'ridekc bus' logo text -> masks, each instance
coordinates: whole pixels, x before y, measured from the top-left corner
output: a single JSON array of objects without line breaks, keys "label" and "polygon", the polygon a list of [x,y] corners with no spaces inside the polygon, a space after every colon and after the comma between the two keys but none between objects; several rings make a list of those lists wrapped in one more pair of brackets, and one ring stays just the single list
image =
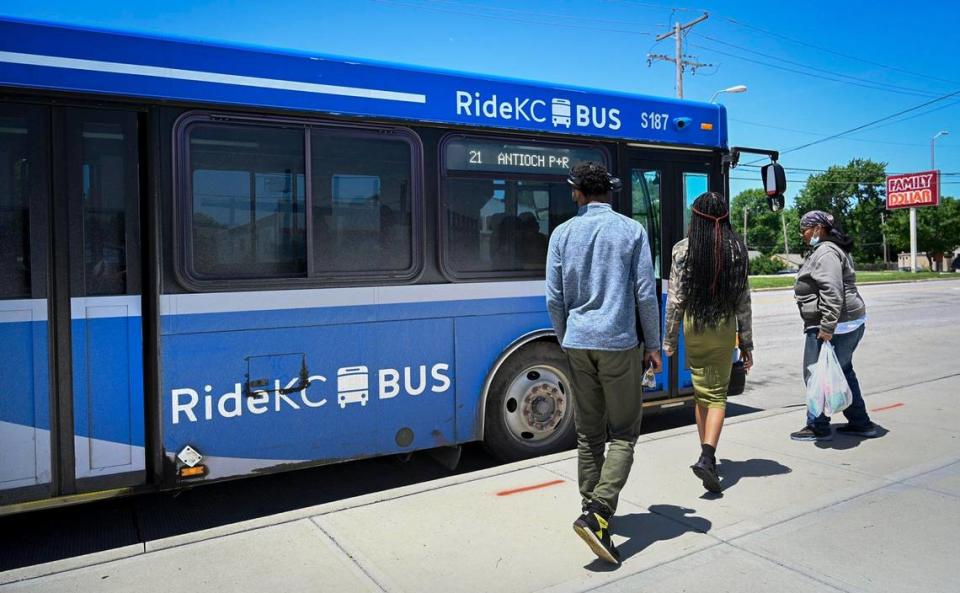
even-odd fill
[{"label": "'ridekc bus' logo text", "polygon": [[546,100],[515,97],[508,99],[499,98],[496,94],[485,96],[478,92],[456,91],[456,115],[507,121],[545,123],[549,121],[554,128],[588,128],[618,130],[622,126],[619,109],[578,104],[574,105],[569,99],[553,98],[548,105]]},{"label": "'ridekc bus' logo text", "polygon": [[234,383],[232,390],[216,396],[212,385],[207,384],[200,390],[187,387],[172,389],[170,402],[171,420],[174,425],[184,422],[210,421],[216,418],[235,418],[246,414],[255,415],[286,410],[298,410],[323,407],[328,403],[325,393],[336,393],[339,408],[344,409],[353,403],[364,409],[370,399],[371,387],[379,400],[393,399],[402,393],[415,397],[429,392],[440,394],[448,391],[452,384],[449,374],[450,364],[438,363],[431,366],[421,365],[399,369],[377,369],[374,383],[366,366],[352,366],[338,369],[335,382],[328,386],[328,379],[322,375],[309,375],[307,386],[297,391],[293,391],[300,382],[300,377],[294,377],[284,384],[280,379],[273,380],[273,390],[255,390],[247,395],[241,383]]}]

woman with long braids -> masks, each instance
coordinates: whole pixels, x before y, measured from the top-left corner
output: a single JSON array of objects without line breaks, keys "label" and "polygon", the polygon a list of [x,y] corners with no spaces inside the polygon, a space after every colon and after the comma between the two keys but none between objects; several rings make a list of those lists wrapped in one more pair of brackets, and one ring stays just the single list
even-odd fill
[{"label": "woman with long braids", "polygon": [[666,317],[666,327],[663,350],[667,357],[677,352],[678,333],[682,324],[686,341],[686,358],[692,374],[695,393],[695,412],[701,446],[700,458],[691,468],[709,492],[720,493],[721,487],[716,467],[716,450],[725,417],[725,407],[731,372],[733,351],[738,343],[745,369],[749,370],[753,363],[752,320],[750,292],[748,282],[748,256],[746,246],[731,227],[726,201],[720,193],[706,191],[694,201],[687,237],[673,247]]}]

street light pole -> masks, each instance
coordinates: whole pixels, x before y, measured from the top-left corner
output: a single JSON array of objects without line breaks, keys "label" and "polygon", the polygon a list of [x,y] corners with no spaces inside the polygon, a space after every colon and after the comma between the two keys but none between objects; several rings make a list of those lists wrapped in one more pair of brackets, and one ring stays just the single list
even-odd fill
[{"label": "street light pole", "polygon": [[[912,272],[917,272],[917,230],[916,207],[910,207],[910,232],[911,254],[911,268]],[[935,141],[941,136],[950,134],[945,130],[941,130],[931,138],[931,170],[935,170]],[[932,263],[928,255],[928,261],[932,267]]]},{"label": "street light pole", "polygon": [[716,91],[710,99],[710,103],[713,103],[720,94],[725,93],[742,93],[747,91],[748,89],[746,85],[737,85],[728,88]]},{"label": "street light pole", "polygon": [[911,272],[916,273],[917,271],[917,249],[916,208],[911,206],[909,213],[910,233],[911,259]]}]

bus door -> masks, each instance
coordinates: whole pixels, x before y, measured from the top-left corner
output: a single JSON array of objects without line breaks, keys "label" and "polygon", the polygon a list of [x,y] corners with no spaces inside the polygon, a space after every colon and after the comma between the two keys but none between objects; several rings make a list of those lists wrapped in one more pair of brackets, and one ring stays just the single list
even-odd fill
[{"label": "bus door", "polygon": [[77,492],[140,484],[145,481],[143,367],[139,214],[140,181],[138,117],[134,111],[66,109],[63,114],[64,184],[62,201],[55,195],[53,216],[55,261],[53,275],[62,293],[69,293],[69,310],[63,301],[56,312],[64,322],[69,314],[69,333],[62,322],[57,327],[70,337],[70,348],[57,352],[61,382],[69,369],[71,398],[63,398],[67,385],[62,385],[60,402],[61,434],[72,432],[72,443],[60,440],[64,468],[72,457]]},{"label": "bus door", "polygon": [[47,282],[50,148],[49,109],[41,106],[0,102],[0,503],[51,496],[53,477],[51,437],[51,407],[48,308],[49,288]]},{"label": "bus door", "polygon": [[[624,174],[625,188],[630,192],[624,195],[626,203],[621,210],[643,224],[650,239],[657,282],[657,289],[661,299],[661,316],[665,313],[672,247],[685,236],[693,201],[706,190],[720,190],[720,172],[709,154],[631,148],[627,152],[628,173]],[[686,362],[683,336],[681,331],[678,354],[665,361],[664,370],[657,378],[657,386],[654,391],[662,392],[664,397],[673,398],[692,388],[692,379]]]},{"label": "bus door", "polygon": [[[711,179],[709,159],[704,159],[704,162],[686,162],[678,163],[678,187],[682,209],[682,218],[678,216],[676,222],[680,224],[679,228],[674,228],[676,239],[673,244],[686,236],[692,213],[692,206],[697,197],[707,191],[723,191],[717,179]],[[693,386],[691,372],[685,356],[686,350],[683,332],[681,327],[678,349],[681,356],[675,362],[676,374],[676,385],[678,390],[690,390]]]},{"label": "bus door", "polygon": [[[666,303],[665,295],[661,295],[667,284],[663,282],[664,256],[664,235],[661,197],[665,188],[664,184],[671,172],[670,164],[645,159],[638,155],[630,155],[628,173],[624,181],[624,189],[629,191],[621,199],[627,202],[624,206],[629,205],[629,216],[644,225],[651,248],[656,280],[656,291],[660,299],[661,319]],[[663,369],[656,377],[656,387],[648,390],[666,397],[670,396],[669,365],[666,359]],[[666,250],[666,257],[669,258],[669,250]],[[669,260],[665,268],[669,269]]]},{"label": "bus door", "polygon": [[0,504],[137,484],[144,481],[144,442],[143,367],[140,308],[139,192],[137,116],[134,112],[74,109],[0,101],[0,452]]}]

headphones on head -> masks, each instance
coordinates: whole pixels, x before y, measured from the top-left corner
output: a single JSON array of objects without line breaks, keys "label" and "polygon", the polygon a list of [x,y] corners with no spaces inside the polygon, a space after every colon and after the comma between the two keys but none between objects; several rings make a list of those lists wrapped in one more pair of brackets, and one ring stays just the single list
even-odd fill
[{"label": "headphones on head", "polygon": [[[606,176],[606,184],[605,191],[619,192],[622,188],[622,181],[618,178],[611,175],[607,171]],[[580,190],[582,183],[582,178],[576,175],[571,171],[568,176],[567,181],[573,188]]]}]

